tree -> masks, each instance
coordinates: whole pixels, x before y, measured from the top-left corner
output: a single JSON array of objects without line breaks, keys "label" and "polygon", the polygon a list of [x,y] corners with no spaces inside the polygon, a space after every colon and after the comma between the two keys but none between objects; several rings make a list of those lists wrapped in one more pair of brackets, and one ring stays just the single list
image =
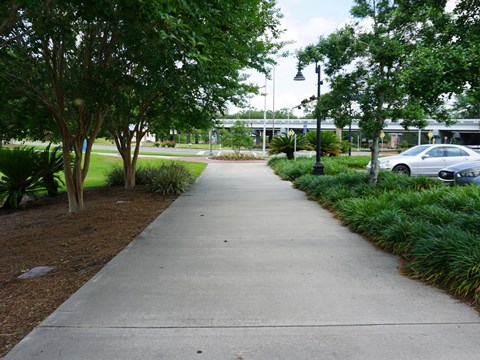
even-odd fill
[{"label": "tree", "polygon": [[[118,40],[128,29],[129,23],[125,20],[127,8],[110,4],[110,9],[105,9],[107,4],[88,1],[78,4],[71,2],[46,1],[23,7],[17,13],[15,24],[2,37],[2,42],[5,46],[1,54],[1,62],[5,65],[0,72],[0,79],[18,94],[43,107],[49,111],[56,127],[63,144],[63,158],[70,212],[75,212],[83,209],[83,183],[88,171],[93,142],[101,127],[105,115],[110,71],[113,53],[120,45]],[[86,152],[82,153],[83,141],[87,142]],[[74,152],[73,162],[70,147]]]},{"label": "tree", "polygon": [[[328,111],[336,111],[334,118],[338,123],[337,127],[341,127],[352,118],[352,113],[358,120],[362,131],[374,140],[371,148],[372,166],[370,174],[370,184],[377,183],[379,168],[378,160],[380,135],[387,119],[395,120],[402,119],[404,127],[415,126],[424,126],[427,112],[433,109],[432,105],[439,106],[438,102],[434,104],[423,102],[410,91],[408,84],[404,79],[406,69],[411,65],[411,56],[418,38],[420,24],[408,8],[408,1],[368,0],[356,0],[351,12],[354,17],[359,20],[336,31],[326,38],[322,37],[317,44],[308,46],[299,53],[298,58],[302,67],[309,63],[322,61],[325,65],[324,69],[329,79],[334,97],[321,97],[316,110],[324,114]],[[370,21],[372,26],[363,26]]]},{"label": "tree", "polygon": [[456,95],[455,101],[452,107],[452,111],[455,117],[461,119],[476,119],[480,118],[480,103],[476,100],[474,96],[471,96],[472,92],[465,93]]},{"label": "tree", "polygon": [[[463,116],[478,118],[478,114],[470,114],[470,110],[475,112],[474,108],[480,103],[480,6],[476,0],[458,0],[452,13],[445,12],[445,1],[428,1],[428,7],[419,0],[414,0],[411,5],[411,10],[426,23],[431,24],[427,29],[426,33],[417,44],[410,67],[406,73],[405,79],[409,84],[411,92],[427,106],[438,106],[438,103],[451,98],[454,93],[458,96],[453,112],[460,110]],[[449,122],[447,109],[443,109],[442,116]],[[466,106],[469,110],[465,113],[465,108],[461,110],[457,106]]]},{"label": "tree", "polygon": [[[274,41],[278,36],[279,15],[273,0],[221,1],[209,4],[199,0],[187,2],[180,0],[166,2],[161,0],[101,1],[86,0],[82,2],[46,0],[37,1],[11,1],[9,8],[1,10],[0,45],[2,49],[0,56],[0,80],[16,93],[18,98],[23,97],[49,111],[50,116],[44,123],[52,121],[63,144],[63,157],[70,213],[83,210],[83,182],[88,172],[92,146],[106,119],[119,122],[110,125],[128,167],[135,168],[136,155],[131,156],[129,144],[133,136],[140,137],[153,122],[162,122],[182,104],[179,114],[198,114],[199,108],[209,113],[223,109],[228,100],[239,102],[244,94],[253,90],[252,86],[243,84],[239,69],[249,67],[265,72],[265,63],[273,61],[267,56],[281,46]],[[85,141],[87,150],[81,152]],[[174,120],[183,121],[178,115]],[[179,79],[172,84],[174,77]],[[174,85],[182,90],[176,91]]]},{"label": "tree", "polygon": [[[187,130],[193,128],[210,128],[216,113],[225,112],[227,102],[240,103],[243,95],[255,90],[252,86],[244,84],[241,70],[250,67],[263,72],[266,64],[273,60],[269,57],[281,47],[283,43],[277,41],[279,34],[279,15],[273,0],[250,0],[233,2],[221,1],[210,3],[195,1],[188,3],[177,1],[175,6],[166,7],[165,13],[173,19],[182,19],[182,25],[189,29],[193,43],[199,45],[192,50],[172,43],[171,39],[159,37],[157,33],[142,28],[136,31],[144,35],[134,37],[133,42],[117,59],[123,69],[116,78],[119,83],[108,117],[107,126],[123,159],[126,188],[135,186],[135,168],[141,139],[146,132],[154,132],[169,126],[178,130]],[[132,154],[131,143],[136,137],[136,145]]]},{"label": "tree", "polygon": [[253,141],[250,128],[243,122],[238,120],[234,124],[229,130],[224,130],[221,132],[223,145],[229,147],[233,149],[236,156],[239,155],[242,148],[248,148],[253,146]]}]

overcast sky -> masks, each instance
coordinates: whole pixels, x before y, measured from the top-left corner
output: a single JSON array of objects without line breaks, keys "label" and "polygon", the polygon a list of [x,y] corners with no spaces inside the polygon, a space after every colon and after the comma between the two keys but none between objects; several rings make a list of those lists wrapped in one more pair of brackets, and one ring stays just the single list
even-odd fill
[{"label": "overcast sky", "polygon": [[[282,28],[286,30],[281,40],[295,42],[283,48],[294,53],[296,49],[300,49],[311,43],[316,43],[320,35],[328,35],[348,21],[353,0],[278,0],[278,4],[284,16],[282,20]],[[299,104],[301,100],[316,94],[316,77],[314,65],[307,66],[303,71],[306,81],[293,81],[296,71],[297,62],[294,56],[286,58],[280,58],[275,69],[275,109],[291,108]],[[267,83],[267,110],[273,110],[273,80],[269,79]],[[250,100],[251,107],[262,110],[264,109],[264,98],[259,94]],[[255,72],[251,74],[248,81],[262,87],[265,83],[264,76]],[[230,113],[237,112],[237,108],[230,108]]]},{"label": "overcast sky", "polygon": [[[309,44],[316,43],[320,35],[328,35],[351,20],[350,11],[354,0],[278,0],[277,2],[284,16],[282,20],[282,28],[286,30],[281,40],[295,42],[283,48],[294,53],[296,49],[300,49]],[[316,94],[316,77],[314,65],[310,65],[303,70],[306,81],[293,81],[296,71],[297,62],[294,56],[278,59],[278,64],[275,68],[275,91],[273,91],[273,79],[267,80],[267,110],[272,110],[274,105],[275,109],[290,108],[300,104],[301,100]],[[264,98],[259,95],[251,98],[250,103],[252,108],[264,110]],[[257,73],[252,73],[248,82],[262,86],[266,83],[264,76]],[[326,81],[322,88],[322,93],[329,90]],[[229,112],[234,113],[240,110],[232,107]],[[303,111],[294,111],[296,115],[301,115]],[[455,0],[449,0],[450,4]],[[273,94],[275,92],[275,100]]]}]

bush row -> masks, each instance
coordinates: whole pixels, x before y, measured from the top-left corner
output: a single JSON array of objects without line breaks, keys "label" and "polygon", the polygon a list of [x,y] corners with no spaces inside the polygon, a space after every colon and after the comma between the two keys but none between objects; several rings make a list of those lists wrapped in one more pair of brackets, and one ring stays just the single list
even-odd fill
[{"label": "bush row", "polygon": [[[309,197],[335,212],[342,221],[352,230],[365,236],[381,248],[401,256],[403,261],[402,271],[409,276],[443,288],[457,296],[479,305],[480,297],[480,189],[475,187],[446,187],[436,179],[423,177],[409,177],[388,172],[381,172],[377,186],[368,185],[368,174],[353,171],[356,165],[348,163],[350,158],[338,158],[325,161],[326,174],[335,173],[329,176],[310,176],[312,162],[308,165],[306,161],[291,161],[287,164],[280,160],[275,160],[269,163],[282,178],[294,181],[295,186],[307,193]],[[344,172],[336,173],[327,161],[338,161],[338,167],[346,167]]]},{"label": "bush row", "polygon": [[[312,167],[315,161],[315,158],[298,157],[294,162],[284,157],[277,157],[270,160],[269,163],[275,173],[285,180],[292,181],[304,175],[311,174],[312,172]],[[324,171],[326,175],[347,174],[357,173],[359,169],[365,169],[370,157],[362,156],[348,157],[342,156],[340,157],[323,157],[322,162],[325,167]]]},{"label": "bush row", "polygon": [[219,155],[213,156],[212,155],[211,159],[218,160],[261,160],[263,159],[258,157],[254,154],[250,154],[242,153],[237,154],[231,153],[227,153]]},{"label": "bush row", "polygon": [[[192,173],[183,165],[175,163],[170,163],[157,166],[141,166],[137,168],[135,176],[135,182],[139,185],[146,185],[147,191],[158,193],[162,195],[171,194],[179,195],[187,190],[191,186],[195,179]],[[106,176],[106,181],[109,186],[121,186],[125,184],[123,167],[113,167]]]}]

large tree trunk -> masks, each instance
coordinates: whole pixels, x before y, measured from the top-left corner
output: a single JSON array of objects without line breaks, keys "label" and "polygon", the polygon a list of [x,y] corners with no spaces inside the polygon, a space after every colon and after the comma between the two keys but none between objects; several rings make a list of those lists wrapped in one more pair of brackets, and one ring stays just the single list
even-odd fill
[{"label": "large tree trunk", "polygon": [[[141,106],[132,130],[130,127],[128,120],[122,116],[110,118],[108,129],[113,138],[118,151],[122,157],[124,174],[125,186],[126,189],[133,189],[136,185],[136,168],[142,139],[148,131],[147,127],[144,122],[145,112],[151,102],[147,102]],[[135,135],[135,147],[132,155],[132,141]]]},{"label": "large tree trunk", "polygon": [[131,138],[122,150],[121,156],[122,156],[125,184],[125,189],[133,189],[136,185],[136,162],[137,161],[133,162],[131,151]]},{"label": "large tree trunk", "polygon": [[[125,186],[126,189],[133,189],[136,185],[136,168],[140,147],[140,141],[145,134],[144,131],[129,130],[128,127],[121,131],[117,131],[112,127],[110,127],[110,131],[113,136],[117,148],[122,158],[124,174]],[[136,135],[136,142],[133,154],[131,150],[132,140],[134,135]]]},{"label": "large tree trunk", "polygon": [[[63,148],[62,150],[64,167],[66,188],[67,192],[69,207],[69,213],[74,213],[83,210],[84,205],[83,196],[83,182],[81,179],[81,165],[82,159],[81,146],[78,152],[78,147],[74,142],[70,143],[69,139],[63,139]],[[75,154],[73,162],[73,169],[72,165],[70,149],[70,145],[73,146]]]},{"label": "large tree trunk", "polygon": [[[69,204],[69,214],[84,210],[84,181],[88,173],[90,163],[92,147],[95,139],[101,127],[103,120],[103,116],[98,109],[95,114],[91,115],[93,122],[89,128],[89,136],[84,135],[81,131],[75,135],[65,126],[68,122],[64,121],[62,128],[62,150],[66,188]],[[82,151],[83,145],[86,140],[86,148],[84,154]],[[72,162],[71,147],[75,155]],[[84,116],[84,112],[80,112],[80,117]],[[84,118],[80,120],[83,122]]]}]

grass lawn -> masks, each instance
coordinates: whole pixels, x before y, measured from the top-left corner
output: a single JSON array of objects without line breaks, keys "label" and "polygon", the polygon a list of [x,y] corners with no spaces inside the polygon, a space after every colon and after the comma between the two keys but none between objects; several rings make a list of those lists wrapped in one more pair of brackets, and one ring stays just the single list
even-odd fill
[{"label": "grass lawn", "polygon": [[[85,188],[90,188],[106,186],[105,176],[114,167],[122,167],[122,160],[118,157],[92,154],[89,170],[85,182]],[[200,162],[193,162],[181,161],[181,163],[190,170],[195,177],[199,176],[208,164]],[[140,158],[138,161],[137,166],[145,166],[172,162],[172,160],[164,159],[146,159]]]}]

